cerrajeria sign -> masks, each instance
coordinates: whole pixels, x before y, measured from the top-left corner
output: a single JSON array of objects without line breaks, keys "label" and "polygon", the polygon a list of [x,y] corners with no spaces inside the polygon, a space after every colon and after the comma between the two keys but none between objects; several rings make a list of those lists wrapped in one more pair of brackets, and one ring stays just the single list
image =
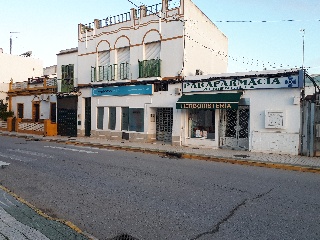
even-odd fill
[{"label": "cerrajeria sign", "polygon": [[296,88],[301,87],[301,83],[299,82],[299,78],[298,74],[293,76],[286,77],[268,78],[260,78],[262,77],[254,78],[227,79],[222,79],[205,82],[201,81],[202,82],[183,82],[183,92],[197,92],[212,91],[235,90],[258,89],[263,89],[286,88]]}]

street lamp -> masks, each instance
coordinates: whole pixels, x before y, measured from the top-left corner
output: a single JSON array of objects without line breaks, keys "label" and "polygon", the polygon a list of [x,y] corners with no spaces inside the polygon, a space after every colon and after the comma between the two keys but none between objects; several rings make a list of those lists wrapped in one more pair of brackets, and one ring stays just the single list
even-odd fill
[{"label": "street lamp", "polygon": [[304,42],[305,34],[305,29],[300,29],[300,32],[302,32],[302,40],[303,38],[302,47],[302,70],[304,67],[304,61],[305,55],[304,57],[305,53],[304,54],[305,50],[304,48],[305,48],[304,44],[305,46]]}]

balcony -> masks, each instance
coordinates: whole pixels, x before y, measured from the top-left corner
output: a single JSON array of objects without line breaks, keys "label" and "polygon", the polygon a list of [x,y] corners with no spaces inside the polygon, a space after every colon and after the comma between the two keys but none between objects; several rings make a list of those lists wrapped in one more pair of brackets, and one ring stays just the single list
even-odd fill
[{"label": "balcony", "polygon": [[9,93],[13,93],[17,94],[22,93],[20,94],[33,93],[38,91],[42,92],[55,93],[57,89],[57,79],[53,78],[29,78],[28,81],[20,82],[10,82],[9,89]]},{"label": "balcony", "polygon": [[130,73],[130,64],[128,63],[122,63],[118,64],[108,65],[105,66],[91,67],[91,82],[99,82],[108,81],[125,80],[129,79]]},{"label": "balcony", "polygon": [[150,59],[152,60],[147,60],[139,61],[139,78],[159,77],[161,77],[161,60],[159,59]]}]

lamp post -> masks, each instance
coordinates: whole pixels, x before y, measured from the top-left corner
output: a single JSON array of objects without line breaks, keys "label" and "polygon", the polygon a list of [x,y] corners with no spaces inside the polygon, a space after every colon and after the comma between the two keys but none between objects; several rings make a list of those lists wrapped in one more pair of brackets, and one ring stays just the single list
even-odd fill
[{"label": "lamp post", "polygon": [[302,33],[302,69],[304,69],[304,61],[305,55],[304,57],[305,53],[305,46],[303,45],[305,45],[304,41],[305,43],[304,37],[305,39],[305,29],[300,29],[300,30]]}]

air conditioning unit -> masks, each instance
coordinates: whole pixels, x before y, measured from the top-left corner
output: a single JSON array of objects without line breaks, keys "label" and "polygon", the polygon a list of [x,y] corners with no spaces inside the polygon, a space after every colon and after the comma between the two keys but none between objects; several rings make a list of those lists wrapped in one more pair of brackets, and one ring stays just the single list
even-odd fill
[{"label": "air conditioning unit", "polygon": [[194,75],[203,75],[203,71],[199,69],[196,69],[196,74]]},{"label": "air conditioning unit", "polygon": [[180,95],[181,93],[181,88],[175,88],[175,93],[176,95]]}]

